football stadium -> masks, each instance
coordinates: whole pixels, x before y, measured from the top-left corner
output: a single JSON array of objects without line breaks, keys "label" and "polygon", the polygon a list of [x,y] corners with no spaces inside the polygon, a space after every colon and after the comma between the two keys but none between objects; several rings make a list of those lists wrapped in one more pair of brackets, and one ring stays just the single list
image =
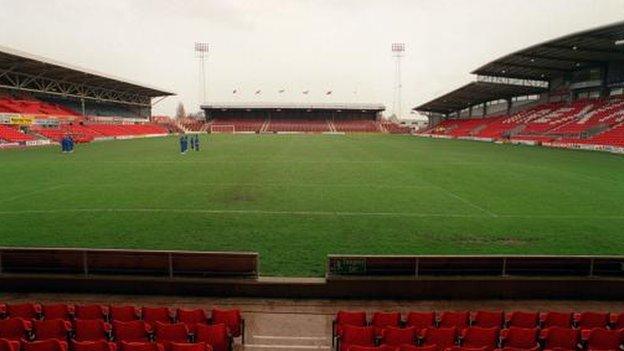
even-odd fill
[{"label": "football stadium", "polygon": [[[595,20],[591,27],[566,24],[571,30],[479,62],[460,86],[420,80],[419,87],[429,97],[408,101],[410,118],[402,114],[402,61],[425,59],[407,55],[405,43],[389,43],[396,70],[392,99],[354,98],[336,88],[321,89],[315,98],[306,86],[293,98],[282,98],[288,89],[278,89],[275,100],[253,83],[237,83],[236,88],[206,83],[206,60],[224,49],[195,42],[200,74],[200,101],[185,112],[181,102],[176,112],[160,103],[186,98],[187,87],[162,88],[0,44],[0,351],[241,351],[245,350],[428,351],[624,351],[624,22]],[[207,88],[231,91],[231,99],[207,97]],[[528,28],[517,37],[534,38]],[[595,8],[606,3],[586,1]],[[96,55],[115,56],[103,49]]]}]

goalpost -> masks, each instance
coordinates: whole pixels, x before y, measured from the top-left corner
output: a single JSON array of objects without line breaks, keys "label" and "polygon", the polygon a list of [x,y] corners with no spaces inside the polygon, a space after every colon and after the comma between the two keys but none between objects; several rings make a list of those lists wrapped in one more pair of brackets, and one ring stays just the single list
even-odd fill
[{"label": "goalpost", "polygon": [[233,125],[210,125],[210,133],[226,133],[231,134],[235,133],[235,126]]}]

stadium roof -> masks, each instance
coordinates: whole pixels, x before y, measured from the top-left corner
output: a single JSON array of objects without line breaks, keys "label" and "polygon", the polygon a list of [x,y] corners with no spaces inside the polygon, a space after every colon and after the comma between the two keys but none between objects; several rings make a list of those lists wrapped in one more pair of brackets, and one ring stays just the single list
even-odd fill
[{"label": "stadium roof", "polygon": [[0,88],[3,88],[58,95],[80,97],[113,102],[146,104],[146,98],[174,95],[170,92],[143,84],[63,63],[10,48],[0,46]]},{"label": "stadium roof", "polygon": [[583,68],[599,66],[611,61],[624,61],[624,21],[575,33],[529,47],[495,60],[473,71],[473,74],[523,79],[543,80],[547,81],[554,77]]},{"label": "stadium roof", "polygon": [[520,96],[539,94],[548,90],[544,87],[498,83],[478,81],[472,82],[461,87],[435,99],[414,108],[414,110],[421,112],[429,112],[445,114],[459,111],[472,106],[495,100],[504,99]]},{"label": "stadium roof", "polygon": [[385,106],[382,104],[360,104],[338,103],[215,103],[202,105],[201,108],[205,110],[257,110],[262,109],[279,110],[358,110],[381,111],[385,110]]}]

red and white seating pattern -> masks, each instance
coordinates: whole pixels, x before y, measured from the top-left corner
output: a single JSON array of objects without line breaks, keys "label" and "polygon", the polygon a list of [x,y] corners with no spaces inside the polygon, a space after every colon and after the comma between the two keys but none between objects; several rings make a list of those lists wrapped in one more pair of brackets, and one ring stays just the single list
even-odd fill
[{"label": "red and white seating pattern", "polygon": [[[536,106],[509,116],[499,116],[483,118],[459,119],[447,119],[435,126],[420,132],[420,134],[431,134],[446,135],[450,137],[477,137],[495,139],[509,138],[510,140],[523,141],[569,143],[620,146],[624,146],[624,98],[611,98],[609,99],[583,100],[576,101],[570,104],[556,103],[549,103]],[[595,126],[604,129],[596,134],[586,138],[581,138],[581,133],[594,130]]]}]

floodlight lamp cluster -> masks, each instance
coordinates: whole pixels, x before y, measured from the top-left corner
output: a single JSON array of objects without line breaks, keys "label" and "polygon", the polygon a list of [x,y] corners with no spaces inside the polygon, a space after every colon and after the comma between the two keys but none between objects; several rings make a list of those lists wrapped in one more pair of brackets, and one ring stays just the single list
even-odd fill
[{"label": "floodlight lamp cluster", "polygon": [[195,51],[199,53],[205,53],[209,52],[209,43],[201,42],[196,42],[195,45]]},{"label": "floodlight lamp cluster", "polygon": [[404,52],[405,50],[405,44],[403,43],[393,43],[392,42],[391,47],[392,52],[399,53]]}]

